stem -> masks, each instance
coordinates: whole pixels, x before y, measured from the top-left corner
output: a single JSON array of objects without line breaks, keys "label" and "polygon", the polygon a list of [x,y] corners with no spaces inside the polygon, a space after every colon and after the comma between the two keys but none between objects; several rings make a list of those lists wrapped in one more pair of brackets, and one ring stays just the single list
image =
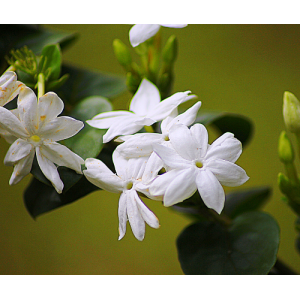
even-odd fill
[{"label": "stem", "polygon": [[287,163],[286,162],[285,167],[288,177],[293,185],[297,185],[299,182],[299,181],[296,168],[295,167],[294,163]]},{"label": "stem", "polygon": [[6,71],[4,73],[8,71],[16,71],[16,68],[12,65],[10,65]]},{"label": "stem", "polygon": [[41,72],[38,76],[37,88],[38,90],[38,100],[39,102],[39,98],[43,96],[45,93],[45,80],[43,72],[42,74]]}]

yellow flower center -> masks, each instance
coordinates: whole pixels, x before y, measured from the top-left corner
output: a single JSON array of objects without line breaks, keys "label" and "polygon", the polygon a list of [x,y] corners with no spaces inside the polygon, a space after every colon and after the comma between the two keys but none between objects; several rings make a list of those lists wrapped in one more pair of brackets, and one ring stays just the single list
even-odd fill
[{"label": "yellow flower center", "polygon": [[39,136],[35,135],[34,135],[30,137],[31,140],[36,143],[39,143],[41,139],[40,138]]},{"label": "yellow flower center", "polygon": [[198,168],[202,168],[203,166],[203,165],[200,161],[196,161],[195,164]]},{"label": "yellow flower center", "polygon": [[133,187],[133,183],[131,181],[127,183],[126,188],[128,190],[129,190]]}]

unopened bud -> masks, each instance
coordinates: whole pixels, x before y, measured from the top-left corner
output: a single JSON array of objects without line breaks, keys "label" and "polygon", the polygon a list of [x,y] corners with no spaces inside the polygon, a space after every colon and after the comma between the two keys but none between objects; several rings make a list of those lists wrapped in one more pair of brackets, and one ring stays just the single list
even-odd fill
[{"label": "unopened bud", "polygon": [[293,133],[300,133],[300,103],[298,99],[291,93],[286,91],[284,94],[283,101],[283,116],[285,124],[288,130]]},{"label": "unopened bud", "polygon": [[278,151],[279,157],[281,161],[282,162],[286,164],[291,163],[294,161],[294,152],[292,144],[285,131],[282,131],[279,138]]},{"label": "unopened bud", "polygon": [[113,47],[115,55],[119,62],[125,69],[129,71],[131,67],[131,64],[132,60],[130,52],[128,48],[121,40],[117,39],[116,38],[113,42]]},{"label": "unopened bud", "polygon": [[163,60],[167,65],[171,65],[174,64],[175,60],[176,60],[178,47],[177,39],[175,35],[171,35],[173,36],[170,36],[165,45],[162,51],[162,56]]},{"label": "unopened bud", "polygon": [[136,92],[141,82],[141,78],[138,76],[137,76],[130,72],[128,72],[126,76],[126,84],[129,91],[133,94]]}]

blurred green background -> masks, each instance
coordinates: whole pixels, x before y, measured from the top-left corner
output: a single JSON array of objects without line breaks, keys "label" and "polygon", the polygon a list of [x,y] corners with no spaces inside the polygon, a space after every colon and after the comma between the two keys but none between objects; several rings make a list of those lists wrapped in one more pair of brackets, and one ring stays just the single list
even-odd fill
[{"label": "blurred green background", "polygon": [[[281,199],[281,194],[277,186],[277,174],[284,169],[277,156],[277,144],[279,135],[284,126],[282,115],[282,99],[284,91],[288,90],[300,98],[300,25],[190,25],[182,29],[162,28],[163,43],[172,33],[178,37],[179,45],[179,55],[175,68],[175,77],[174,92],[190,90],[202,100],[202,109],[224,111],[242,114],[251,118],[255,126],[254,136],[237,163],[245,169],[251,179],[243,186],[225,191],[264,185],[272,186],[273,190],[272,198],[263,209],[269,213],[278,221],[281,229],[281,242],[278,256],[296,271],[300,272],[300,257],[294,249],[295,234],[294,225],[296,217]],[[22,194],[30,179],[31,174],[13,188],[7,185],[13,168],[1,165],[0,236],[0,274],[183,274],[178,261],[175,243],[176,237],[191,220],[166,208],[159,202],[145,200],[146,205],[156,214],[160,221],[161,227],[157,231],[147,226],[145,240],[141,243],[134,238],[128,225],[125,238],[118,242],[118,224],[117,209],[119,196],[102,191],[98,191],[72,204],[41,216],[35,221],[28,214],[23,204]],[[64,61],[82,67],[123,75],[124,71],[115,58],[112,49],[112,41],[117,37],[129,46],[128,34],[131,25],[75,25],[47,25],[47,27],[66,30],[80,33],[80,39],[63,53]],[[130,97],[129,92],[114,100],[115,109],[126,108]],[[1,138],[0,155],[3,159],[9,145]]]}]

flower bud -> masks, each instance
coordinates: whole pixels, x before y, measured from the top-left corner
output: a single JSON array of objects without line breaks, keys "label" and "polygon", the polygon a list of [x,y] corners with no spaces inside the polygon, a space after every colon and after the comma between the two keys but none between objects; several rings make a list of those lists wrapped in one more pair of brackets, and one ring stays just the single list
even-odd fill
[{"label": "flower bud", "polygon": [[283,116],[286,127],[290,132],[295,133],[300,133],[300,103],[298,99],[291,93],[286,91],[284,94],[283,101]]},{"label": "flower bud", "polygon": [[282,162],[286,164],[291,163],[294,161],[294,152],[292,144],[285,131],[282,131],[279,138],[278,151],[279,157],[281,161]]},{"label": "flower bud", "polygon": [[171,65],[174,64],[175,61],[177,56],[177,52],[178,46],[177,39],[175,35],[171,35],[173,36],[170,36],[166,43],[166,44],[162,51],[162,56],[163,60],[167,65]]},{"label": "flower bud", "polygon": [[125,69],[129,71],[131,67],[131,64],[132,60],[130,52],[128,48],[121,40],[117,39],[116,38],[113,42],[113,47],[115,55],[119,62]]}]

